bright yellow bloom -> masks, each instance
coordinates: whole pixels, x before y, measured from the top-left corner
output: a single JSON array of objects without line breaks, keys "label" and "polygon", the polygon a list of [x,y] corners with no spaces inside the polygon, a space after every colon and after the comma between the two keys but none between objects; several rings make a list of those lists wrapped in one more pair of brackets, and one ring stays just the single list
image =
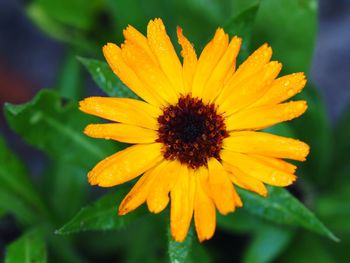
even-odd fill
[{"label": "bright yellow bloom", "polygon": [[88,174],[90,184],[109,187],[124,183],[142,175],[119,207],[119,214],[124,215],[146,202],[150,212],[159,213],[171,202],[171,234],[176,241],[184,241],[193,216],[198,237],[200,241],[212,238],[216,224],[216,208],[222,214],[227,214],[242,206],[242,202],[233,185],[267,196],[267,192],[264,183],[281,187],[289,185],[296,180],[295,171],[297,167],[281,159],[288,159],[304,161],[309,152],[309,146],[301,141],[256,131],[297,117],[305,112],[307,105],[305,101],[284,102],[302,90],[306,82],[304,73],[297,73],[277,78],[282,66],[280,62],[270,61],[273,52],[267,44],[263,45],[236,69],[236,60],[242,40],[236,36],[231,39],[220,27],[212,39],[205,47],[198,59],[195,50],[179,27],[177,31],[183,62],[179,60],[161,19],[149,21],[146,37],[130,25],[124,30],[125,42],[119,47],[111,42],[103,47],[103,52],[108,63],[115,74],[144,101],[122,98],[90,97],[80,102],[80,109],[85,112],[115,122],[106,124],[93,124],[86,127],[85,132],[88,136],[135,144],[101,161]]}]

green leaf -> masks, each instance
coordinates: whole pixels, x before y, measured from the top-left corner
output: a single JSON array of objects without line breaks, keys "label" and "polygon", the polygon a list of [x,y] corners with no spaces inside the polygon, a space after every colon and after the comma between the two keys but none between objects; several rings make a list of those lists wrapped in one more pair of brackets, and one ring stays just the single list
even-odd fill
[{"label": "green leaf", "polygon": [[251,215],[251,214],[241,208],[233,213],[226,215],[217,214],[217,227],[227,232],[238,233],[250,233],[260,227],[261,223],[261,219]]},{"label": "green leaf", "polygon": [[55,161],[50,164],[43,177],[43,185],[44,189],[50,189],[50,191],[43,191],[46,199],[49,204],[53,214],[55,215],[55,225],[61,225],[74,216],[79,209],[85,204],[89,186],[87,182],[86,169],[82,169],[76,165],[73,165],[66,162]]},{"label": "green leaf", "polygon": [[265,224],[264,225],[260,225],[252,240],[248,246],[244,254],[243,259],[243,263],[263,263],[272,262],[287,246],[291,240],[294,233],[292,229],[284,228],[276,226]]},{"label": "green leaf", "polygon": [[127,87],[126,87],[112,71],[106,63],[95,59],[91,59],[79,57],[79,61],[84,65],[98,86],[100,88],[108,95],[111,97],[120,97],[133,98],[137,99],[138,97]]},{"label": "green leaf", "polygon": [[25,168],[21,161],[9,150],[5,143],[4,139],[0,135],[0,163],[5,164],[0,166],[0,208],[8,212],[13,213],[20,222],[28,224],[35,221],[38,213],[44,213],[45,209],[42,201],[37,191],[30,181]]},{"label": "green leaf", "polygon": [[47,153],[54,159],[81,167],[85,169],[90,168],[98,161],[106,157],[116,150],[122,148],[121,144],[117,144],[89,138],[82,133],[84,126],[96,120],[97,119],[80,112],[76,103],[72,102],[65,102],[61,100],[57,93],[47,90],[41,90],[32,101],[21,105],[5,104],[5,116],[11,128],[20,135],[26,142]]},{"label": "green leaf", "polygon": [[272,46],[275,58],[283,63],[284,69],[288,72],[300,72],[298,71],[308,72],[312,57],[317,29],[317,0],[263,0],[260,5],[253,32],[253,42],[256,48],[266,42]]},{"label": "green leaf", "polygon": [[310,145],[310,154],[307,158],[307,161],[301,165],[305,170],[305,175],[318,184],[325,186],[328,184],[329,180],[334,180],[329,170],[333,153],[333,144],[331,130],[331,126],[327,116],[326,107],[324,102],[316,88],[309,84],[303,91],[294,98],[297,99],[303,99],[307,101],[308,105],[308,109],[302,116],[291,123],[291,126],[295,132],[297,138],[305,142]]},{"label": "green leaf", "polygon": [[120,192],[107,194],[95,202],[93,204],[83,208],[67,223],[55,232],[57,234],[68,234],[85,231],[100,230],[116,230],[121,229],[144,213],[140,208],[133,212],[123,216],[118,216],[117,211],[118,211],[117,207],[120,203],[124,197],[125,193],[124,191],[118,191]]},{"label": "green leaf", "polygon": [[7,247],[6,252],[5,263],[43,263],[47,262],[46,257],[46,252],[45,245],[42,233],[40,229],[34,229],[36,230],[31,230],[26,233]]},{"label": "green leaf", "polygon": [[61,70],[56,89],[57,89],[61,97],[69,99],[76,100],[80,99],[83,92],[82,73],[81,69],[81,65],[77,59],[74,50],[69,50],[66,55],[65,59],[62,66],[61,65]]},{"label": "green leaf", "polygon": [[97,48],[96,44],[92,43],[93,42],[87,40],[83,33],[81,31],[73,30],[67,27],[63,24],[54,19],[50,14],[46,12],[45,8],[36,2],[32,2],[26,6],[26,14],[31,21],[41,30],[46,34],[56,40],[64,42],[69,44],[78,49],[82,52],[96,52]]},{"label": "green leaf", "polygon": [[336,126],[334,130],[334,136],[335,140],[334,145],[333,164],[332,171],[340,172],[348,175],[350,170],[350,135],[349,137],[350,131],[350,103],[347,108],[344,112]]},{"label": "green leaf", "polygon": [[343,240],[342,236],[345,234],[350,234],[350,226],[349,222],[350,214],[350,208],[349,204],[350,194],[349,189],[350,185],[349,178],[349,172],[344,177],[344,181],[341,181],[333,187],[327,190],[327,192],[322,194],[317,200],[316,206],[316,210],[320,216],[335,232],[339,234],[340,238]]},{"label": "green leaf", "polygon": [[95,15],[100,8],[100,0],[92,0],[88,1],[82,0],[36,0],[35,2],[44,10],[46,14],[54,19],[60,23],[65,24],[63,25],[74,27],[78,29],[85,30],[89,29],[93,24]]},{"label": "green leaf", "polygon": [[168,229],[168,251],[170,262],[171,263],[180,263],[187,262],[194,238],[194,230],[192,225],[191,225],[186,238],[183,242],[178,242],[174,241],[171,235],[170,230],[170,226]]},{"label": "green leaf", "polygon": [[[314,262],[321,263],[330,263],[343,262],[345,257],[347,258],[348,252],[345,252],[346,256],[341,259],[343,260],[335,260],[330,252],[329,246],[326,246],[323,241],[316,236],[309,233],[298,233],[295,238],[293,242],[284,253],[280,256],[276,262],[289,263],[295,263],[293,262],[304,263]],[[341,243],[333,244],[336,248],[344,242],[339,242]],[[349,245],[344,249],[348,250]]]},{"label": "green leaf", "polygon": [[244,204],[243,209],[244,209],[253,214],[278,224],[282,224],[300,226],[315,232],[326,236],[335,241],[339,240],[316,216],[286,190],[287,189],[276,187],[269,187],[269,193],[268,197],[261,197],[254,193],[240,189],[238,189]]},{"label": "green leaf", "polygon": [[227,24],[224,27],[225,31],[232,36],[236,35],[242,38],[243,42],[242,41],[242,46],[240,52],[240,63],[244,59],[248,57],[249,53],[251,37],[252,35],[252,31],[254,23],[259,6],[260,2],[258,0],[246,9],[229,20]]}]

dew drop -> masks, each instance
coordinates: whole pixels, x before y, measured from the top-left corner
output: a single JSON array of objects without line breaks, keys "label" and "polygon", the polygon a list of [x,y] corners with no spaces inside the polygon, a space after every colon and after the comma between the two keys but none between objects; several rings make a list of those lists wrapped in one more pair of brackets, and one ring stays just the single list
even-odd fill
[{"label": "dew drop", "polygon": [[288,89],[287,94],[289,96],[293,96],[295,92],[294,93],[294,89]]}]

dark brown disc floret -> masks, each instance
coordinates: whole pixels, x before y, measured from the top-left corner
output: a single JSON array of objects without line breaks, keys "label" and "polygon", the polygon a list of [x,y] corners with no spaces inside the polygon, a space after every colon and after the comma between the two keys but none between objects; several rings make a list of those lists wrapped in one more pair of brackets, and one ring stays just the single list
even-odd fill
[{"label": "dark brown disc floret", "polygon": [[214,157],[220,160],[220,152],[222,148],[222,143],[224,138],[228,137],[223,116],[217,113],[215,104],[204,104],[201,99],[192,97],[188,95],[179,98],[177,104],[168,106],[163,109],[163,114],[158,117],[159,127],[157,141],[164,144],[163,153],[165,159],[172,160],[178,160],[182,163],[194,169],[207,164],[208,158]]}]

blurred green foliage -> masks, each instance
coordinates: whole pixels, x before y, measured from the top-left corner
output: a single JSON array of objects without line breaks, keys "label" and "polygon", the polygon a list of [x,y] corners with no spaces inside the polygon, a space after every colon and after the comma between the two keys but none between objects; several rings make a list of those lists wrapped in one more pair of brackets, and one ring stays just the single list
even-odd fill
[{"label": "blurred green foliage", "polygon": [[[4,110],[9,125],[26,143],[42,151],[48,156],[45,171],[33,179],[23,164],[7,146],[4,139],[0,137],[0,162],[7,165],[0,165],[0,218],[8,214],[13,215],[23,234],[7,247],[5,263],[48,262],[230,262],[236,254],[242,262],[345,262],[350,242],[350,207],[348,203],[350,196],[350,108],[336,127],[331,127],[327,118],[325,106],[315,87],[309,85],[298,97],[308,100],[309,108],[306,114],[298,120],[270,128],[269,132],[304,140],[312,146],[309,160],[301,165],[298,183],[290,189],[299,196],[300,202],[285,189],[270,188],[269,198],[262,198],[252,193],[240,190],[245,206],[229,216],[218,215],[217,221],[218,235],[224,234],[245,241],[244,251],[237,250],[233,244],[228,251],[223,243],[215,238],[203,244],[198,243],[192,226],[186,241],[182,243],[174,242],[167,231],[169,223],[169,210],[157,215],[151,215],[143,208],[123,217],[117,217],[117,206],[132,184],[127,184],[105,191],[93,192],[86,182],[86,173],[98,161],[112,153],[124,148],[123,144],[91,139],[82,134],[85,125],[99,120],[78,111],[77,101],[88,95],[86,87],[86,73],[90,75],[100,89],[109,96],[137,98],[109,69],[106,63],[102,61],[101,48],[107,41],[119,43],[123,40],[121,30],[130,23],[144,33],[149,18],[162,17],[175,44],[175,27],[179,24],[199,52],[212,35],[216,27],[221,26],[232,36],[236,34],[244,38],[240,62],[256,47],[267,42],[274,48],[274,58],[282,61],[284,73],[303,71],[308,72],[315,41],[317,18],[317,0],[169,0],[165,1],[119,0],[32,0],[23,7],[31,21],[50,37],[65,44],[67,52],[54,88],[40,91],[31,102],[21,105],[6,104]],[[343,241],[336,244],[337,236]]]}]

